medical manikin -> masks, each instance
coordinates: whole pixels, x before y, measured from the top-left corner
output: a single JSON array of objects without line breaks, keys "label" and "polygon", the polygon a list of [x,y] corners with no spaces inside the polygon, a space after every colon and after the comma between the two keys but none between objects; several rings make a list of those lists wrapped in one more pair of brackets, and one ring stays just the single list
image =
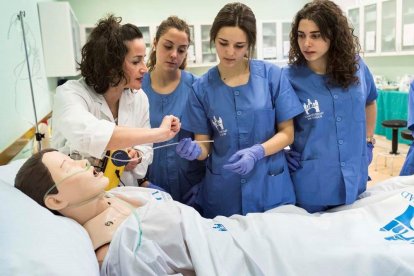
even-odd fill
[{"label": "medical manikin", "polygon": [[[16,177],[15,186],[34,199],[41,205],[58,214],[74,219],[86,229],[91,239],[100,266],[106,255],[114,234],[121,224],[128,218],[133,219],[133,226],[138,238],[132,242],[136,251],[140,251],[142,230],[140,218],[134,209],[143,205],[149,200],[158,200],[162,197],[172,198],[167,194],[151,189],[128,187],[140,191],[141,197],[129,197],[127,193],[105,192],[105,188],[108,184],[108,178],[104,176],[102,172],[97,173],[87,160],[73,160],[68,156],[52,149],[46,149],[32,156],[22,167]],[[187,254],[182,254],[182,264],[186,262],[185,269],[177,269],[186,275],[193,275],[191,262]],[[180,247],[184,248],[183,239],[172,232],[171,240],[176,240]],[[33,183],[37,183],[37,187],[33,190]],[[146,223],[147,228],[152,223]],[[161,224],[161,220],[154,223]],[[156,229],[151,233],[157,233]]]},{"label": "medical manikin", "polygon": [[168,194],[155,190],[136,187],[124,187],[111,190],[111,195],[104,194],[104,189],[109,181],[100,173],[96,173],[86,161],[74,161],[64,154],[54,151],[43,151],[28,160],[22,167],[16,177],[15,186],[42,205],[55,212],[73,219],[84,226],[90,235],[97,257],[101,264],[100,275],[275,275],[414,275],[414,229],[409,225],[413,215],[414,205],[409,196],[414,194],[414,185],[408,182],[397,190],[389,189],[383,193],[363,199],[339,212],[312,215],[293,205],[276,208],[266,213],[252,213],[245,216],[236,215],[228,218],[221,216],[211,219],[204,219],[192,208],[172,200]]}]

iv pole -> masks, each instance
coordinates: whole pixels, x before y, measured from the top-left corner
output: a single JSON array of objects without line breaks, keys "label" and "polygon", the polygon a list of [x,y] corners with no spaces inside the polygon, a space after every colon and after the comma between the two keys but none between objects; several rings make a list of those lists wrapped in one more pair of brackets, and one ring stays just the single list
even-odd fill
[{"label": "iv pole", "polygon": [[30,87],[31,94],[33,107],[35,120],[35,134],[36,140],[38,143],[38,149],[40,152],[41,148],[41,140],[45,135],[39,132],[37,116],[36,110],[35,99],[34,95],[33,88],[31,73],[29,59],[27,48],[26,38],[23,19],[25,16],[25,11],[20,11],[18,15],[17,16],[21,23],[21,25],[23,37],[25,52],[27,66],[29,79]]}]

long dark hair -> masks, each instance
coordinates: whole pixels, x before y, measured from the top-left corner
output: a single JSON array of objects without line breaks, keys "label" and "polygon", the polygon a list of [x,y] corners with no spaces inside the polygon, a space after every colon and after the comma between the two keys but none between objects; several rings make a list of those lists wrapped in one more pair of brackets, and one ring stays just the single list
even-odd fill
[{"label": "long dark hair", "polygon": [[340,7],[331,1],[327,0],[315,0],[305,5],[296,15],[292,24],[290,36],[290,41],[289,64],[298,65],[306,64],[306,60],[300,50],[298,43],[298,29],[300,21],[303,19],[312,20],[319,28],[322,38],[330,40],[330,47],[328,53],[328,59],[326,75],[328,76],[328,83],[345,88],[359,81],[356,75],[358,68],[357,56],[361,49],[358,38],[354,34],[354,28],[348,22]]},{"label": "long dark hair", "polygon": [[82,59],[80,65],[81,73],[85,80],[86,84],[92,87],[99,94],[103,94],[111,87],[117,86],[122,80],[127,81],[126,77],[123,70],[123,65],[125,57],[128,52],[125,42],[138,38],[143,38],[141,31],[135,26],[131,24],[120,25],[122,18],[109,15],[105,18],[100,20],[92,31],[87,42],[82,49]]},{"label": "long dark hair", "polygon": [[214,43],[218,33],[222,27],[238,27],[245,32],[248,39],[248,54],[250,59],[253,56],[256,43],[256,37],[257,33],[256,28],[256,19],[254,14],[250,8],[244,4],[237,2],[233,2],[225,5],[218,13],[215,18],[210,31],[210,45]]}]

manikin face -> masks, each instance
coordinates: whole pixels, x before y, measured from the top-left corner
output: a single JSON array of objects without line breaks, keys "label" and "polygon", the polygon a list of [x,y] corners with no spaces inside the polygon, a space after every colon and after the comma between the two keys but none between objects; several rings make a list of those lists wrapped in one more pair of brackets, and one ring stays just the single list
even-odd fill
[{"label": "manikin face", "polygon": [[320,65],[326,66],[328,56],[328,52],[330,47],[330,40],[328,39],[324,40],[321,35],[318,27],[313,20],[302,19],[299,23],[298,30],[298,44],[302,53],[307,61],[308,65],[312,63]]},{"label": "manikin face", "polygon": [[187,51],[189,44],[189,40],[187,35],[184,31],[180,31],[175,28],[170,28],[167,32],[163,34],[155,44],[156,50],[156,67],[167,71],[175,71],[180,67],[184,60],[187,55]]},{"label": "manikin face", "polygon": [[225,67],[234,67],[240,65],[243,61],[248,52],[248,42],[247,37],[244,31],[238,27],[222,27],[217,34],[215,41],[215,45],[217,53],[220,59],[220,64]]},{"label": "manikin face", "polygon": [[58,193],[57,195],[61,201],[67,201],[69,206],[78,204],[104,192],[105,187],[107,186],[109,182],[108,178],[104,177],[102,172],[96,173],[93,166],[90,167],[87,160],[73,160],[68,156],[62,153],[55,151],[48,152],[43,155],[42,161],[48,169],[57,187]]},{"label": "manikin face", "polygon": [[126,54],[123,66],[124,73],[127,78],[127,82],[125,86],[128,88],[139,90],[142,85],[143,75],[147,72],[147,68],[144,60],[146,53],[146,48],[144,40],[136,38],[136,39],[130,41],[126,41],[125,43],[128,49],[128,53]]}]

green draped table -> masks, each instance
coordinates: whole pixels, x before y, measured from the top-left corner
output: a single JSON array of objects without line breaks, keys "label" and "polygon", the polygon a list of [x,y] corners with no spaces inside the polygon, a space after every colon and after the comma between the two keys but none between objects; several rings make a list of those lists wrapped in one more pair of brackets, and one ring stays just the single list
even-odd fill
[{"label": "green draped table", "polygon": [[[381,122],[385,120],[407,120],[408,116],[408,92],[392,91],[386,91],[378,90],[377,107],[377,118],[376,123],[375,134],[386,136],[388,140],[392,140],[392,128],[386,128],[381,125]],[[399,143],[410,144],[411,141],[401,138],[400,131],[405,128],[401,128],[399,131]]]}]

